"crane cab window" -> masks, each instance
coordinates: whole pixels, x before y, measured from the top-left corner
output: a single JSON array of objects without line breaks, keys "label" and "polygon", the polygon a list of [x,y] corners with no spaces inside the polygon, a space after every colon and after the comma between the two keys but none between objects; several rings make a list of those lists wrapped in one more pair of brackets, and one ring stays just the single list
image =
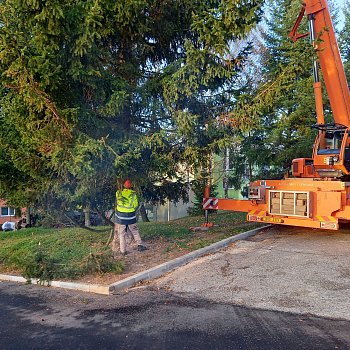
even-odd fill
[{"label": "crane cab window", "polygon": [[344,135],[344,131],[324,131],[320,136],[320,140],[318,149],[317,154],[339,154],[342,143],[342,142]]}]

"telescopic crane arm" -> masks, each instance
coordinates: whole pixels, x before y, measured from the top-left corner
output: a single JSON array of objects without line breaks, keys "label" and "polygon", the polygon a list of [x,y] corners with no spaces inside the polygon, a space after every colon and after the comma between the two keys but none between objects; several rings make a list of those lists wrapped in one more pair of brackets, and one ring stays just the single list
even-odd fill
[{"label": "telescopic crane arm", "polygon": [[[295,41],[310,34],[310,39],[314,47],[317,51],[318,57],[326,88],[333,114],[334,123],[350,127],[350,94],[334,30],[327,2],[326,0],[305,0],[301,11],[289,36]],[[314,67],[314,86],[316,105],[317,120],[318,124],[324,124],[322,98],[320,84],[318,76],[317,64],[315,62]],[[300,35],[297,31],[302,19],[306,13],[309,21],[309,27],[310,33]]]}]

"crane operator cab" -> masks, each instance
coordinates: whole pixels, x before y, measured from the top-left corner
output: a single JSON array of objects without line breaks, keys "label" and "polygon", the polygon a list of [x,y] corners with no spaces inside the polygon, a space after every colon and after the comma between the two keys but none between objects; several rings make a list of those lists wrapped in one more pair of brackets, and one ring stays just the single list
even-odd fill
[{"label": "crane operator cab", "polygon": [[333,179],[350,177],[350,136],[349,138],[350,129],[342,125],[336,124],[317,124],[319,125],[313,126],[319,130],[314,146],[312,158],[301,158],[293,160],[292,172],[294,177],[316,177]]},{"label": "crane operator cab", "polygon": [[315,143],[313,156],[315,169],[320,176],[323,177],[339,178],[348,175],[350,172],[350,148],[349,129],[342,125],[332,124],[319,127],[319,133]]}]

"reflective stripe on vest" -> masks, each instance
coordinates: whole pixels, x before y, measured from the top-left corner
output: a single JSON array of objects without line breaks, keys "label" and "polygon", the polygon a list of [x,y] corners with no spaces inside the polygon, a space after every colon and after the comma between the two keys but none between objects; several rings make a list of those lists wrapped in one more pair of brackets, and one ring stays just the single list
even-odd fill
[{"label": "reflective stripe on vest", "polygon": [[129,225],[133,224],[137,222],[137,218],[135,212],[136,211],[128,212],[122,212],[116,211],[115,214],[115,222],[118,224],[125,225]]},{"label": "reflective stripe on vest", "polygon": [[[129,220],[136,219],[136,215],[130,216],[120,215],[120,213],[116,212],[116,217],[119,219],[127,219]],[[126,213],[121,213],[124,214]]]}]

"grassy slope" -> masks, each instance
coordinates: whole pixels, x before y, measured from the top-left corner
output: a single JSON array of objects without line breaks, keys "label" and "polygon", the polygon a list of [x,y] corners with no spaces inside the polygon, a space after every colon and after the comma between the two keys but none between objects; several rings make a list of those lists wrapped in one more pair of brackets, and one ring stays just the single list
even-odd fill
[{"label": "grassy slope", "polygon": [[[104,227],[97,232],[93,232],[78,228],[53,229],[33,228],[12,232],[0,232],[0,267],[3,272],[7,269],[17,270],[26,276],[42,278],[72,278],[95,272],[101,273],[113,271],[121,273],[123,269],[123,262],[114,260],[111,253],[110,246],[106,246],[110,233],[110,228]],[[190,250],[198,249],[221,239],[249,229],[252,225],[243,224],[245,220],[245,215],[241,213],[226,213],[215,214],[211,217],[217,226],[204,233],[194,234],[189,231],[190,226],[199,226],[203,221],[203,217],[188,217],[165,223],[152,222],[148,223],[139,222],[140,231],[144,240],[162,239],[169,243],[167,250],[182,248]]]}]

